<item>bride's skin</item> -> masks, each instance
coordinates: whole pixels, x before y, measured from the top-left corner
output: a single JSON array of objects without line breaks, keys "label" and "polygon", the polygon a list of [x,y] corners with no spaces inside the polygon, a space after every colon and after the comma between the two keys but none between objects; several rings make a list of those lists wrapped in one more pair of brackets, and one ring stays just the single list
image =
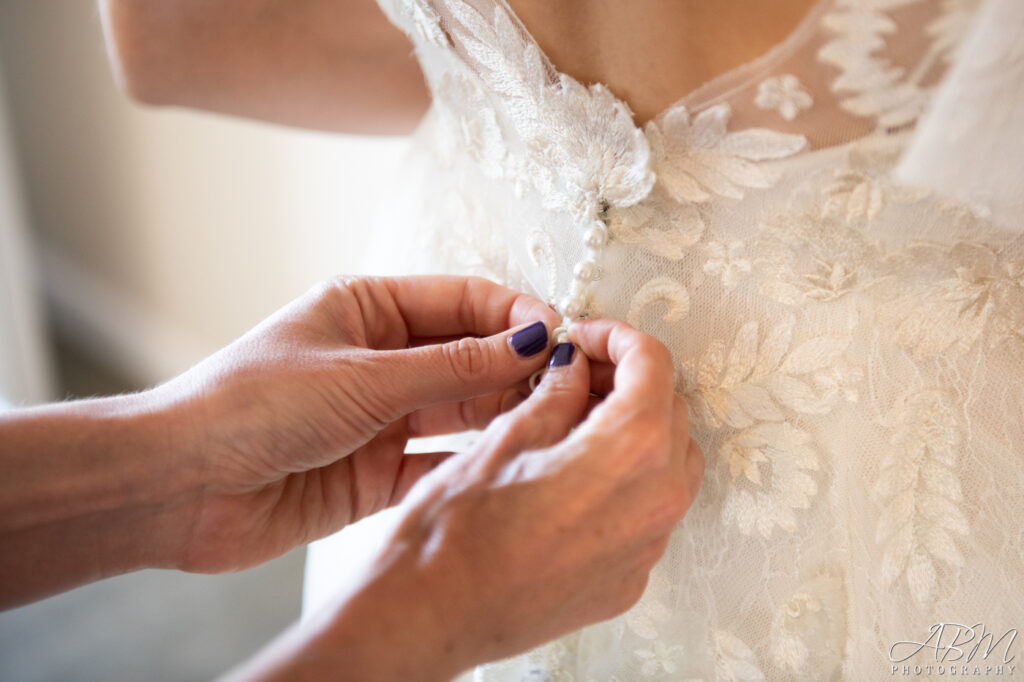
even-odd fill
[{"label": "bride's skin", "polygon": [[[304,127],[352,133],[401,133],[411,131],[430,101],[409,40],[386,20],[373,0],[98,0],[116,75],[123,88],[137,100],[151,104],[189,106]],[[603,82],[631,106],[640,124],[710,79],[759,56],[784,39],[815,2],[809,0],[507,0],[557,68],[586,83]]]},{"label": "bride's skin", "polygon": [[631,107],[638,123],[646,122],[704,83],[762,55],[787,37],[817,0],[610,0],[507,0],[519,18],[557,69],[585,83],[604,83]]}]

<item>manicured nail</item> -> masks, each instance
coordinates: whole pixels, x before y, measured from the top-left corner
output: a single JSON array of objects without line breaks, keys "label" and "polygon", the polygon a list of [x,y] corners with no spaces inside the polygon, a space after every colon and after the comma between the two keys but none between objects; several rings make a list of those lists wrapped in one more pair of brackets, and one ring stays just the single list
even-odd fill
[{"label": "manicured nail", "polygon": [[549,368],[557,368],[566,366],[570,364],[574,355],[575,347],[573,343],[564,342],[556,345],[553,350],[549,362]]},{"label": "manicured nail", "polygon": [[509,339],[509,343],[515,352],[522,357],[529,357],[537,354],[546,349],[548,344],[548,336],[546,327],[543,322],[538,321],[520,330],[512,335]]}]

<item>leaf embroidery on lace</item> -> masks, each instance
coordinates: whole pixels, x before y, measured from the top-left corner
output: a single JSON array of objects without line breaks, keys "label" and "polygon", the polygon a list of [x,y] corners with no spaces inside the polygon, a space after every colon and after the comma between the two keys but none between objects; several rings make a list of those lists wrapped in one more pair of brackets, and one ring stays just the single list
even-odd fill
[{"label": "leaf embroidery on lace", "polygon": [[882,461],[874,493],[881,510],[876,531],[876,541],[885,546],[880,568],[882,583],[888,587],[902,577],[912,597],[920,606],[929,603],[936,591],[938,580],[935,564],[941,562],[954,569],[961,567],[965,561],[953,538],[969,534],[968,522],[961,509],[962,491],[955,469],[963,434],[952,396],[938,388],[925,388],[897,398],[887,416],[886,424],[891,431],[891,449],[887,449]]},{"label": "leaf embroidery on lace", "polygon": [[740,639],[727,631],[715,630],[712,634],[712,641],[715,653],[715,672],[717,682],[763,682],[765,677],[752,650]]},{"label": "leaf embroidery on lace", "polygon": [[623,243],[636,244],[655,255],[672,260],[680,260],[688,249],[698,244],[706,229],[705,221],[696,207],[690,204],[679,204],[671,201],[650,205],[647,200],[632,206],[609,211],[609,226],[611,238]]},{"label": "leaf embroidery on lace", "polygon": [[1011,343],[1015,352],[1024,354],[1024,262],[1008,259],[986,245],[962,242],[950,245],[917,242],[885,259],[886,274],[878,278],[871,293],[886,304],[878,307],[879,318],[893,329],[893,342],[909,349],[919,358],[934,356],[952,347],[963,354],[982,341],[988,349]]},{"label": "leaf embroidery on lace", "polygon": [[840,399],[857,400],[853,387],[862,377],[861,369],[850,366],[843,356],[850,339],[833,335],[814,336],[791,349],[794,318],[788,318],[771,328],[759,344],[759,324],[753,320],[741,326],[728,353],[720,341],[712,342],[696,362],[689,361],[681,367],[682,391],[696,420],[715,428],[730,427],[737,431],[723,441],[716,455],[728,470],[731,482],[722,507],[722,521],[735,524],[744,535],[756,528],[764,537],[770,537],[776,525],[789,533],[795,531],[797,522],[794,510],[807,508],[819,489],[815,476],[822,455],[811,434],[790,422],[793,414],[825,414],[831,411]]},{"label": "leaf embroidery on lace", "polygon": [[736,132],[727,132],[727,124],[731,114],[730,105],[722,103],[701,112],[692,118],[684,107],[676,107],[667,112],[660,122],[649,122],[645,129],[651,147],[652,163],[659,182],[677,202],[705,202],[716,196],[743,198],[743,188],[767,188],[774,184],[776,176],[770,169],[757,162],[788,157],[802,150],[807,140],[801,135],[785,134],[762,128],[751,128]]},{"label": "leaf embroidery on lace", "polygon": [[450,29],[491,89],[499,96],[512,127],[522,140],[525,154],[524,166],[518,171],[542,194],[546,208],[567,210],[580,220],[592,220],[594,211],[600,200],[611,206],[629,206],[638,202],[648,194],[655,180],[649,166],[649,148],[643,133],[634,125],[630,110],[602,85],[585,86],[562,73],[554,80],[536,44],[523,36],[504,7],[495,6],[493,22],[489,22],[475,9],[462,0],[444,0],[452,18]]},{"label": "leaf embroidery on lace", "polygon": [[809,581],[796,590],[774,613],[771,634],[771,650],[775,664],[787,670],[787,675],[795,675],[805,679],[812,675],[817,679],[831,679],[842,663],[847,631],[845,590],[840,577],[825,573]]},{"label": "leaf embroidery on lace", "polygon": [[833,181],[822,188],[823,208],[822,214],[826,217],[841,220],[850,225],[867,222],[877,217],[889,200],[904,204],[916,203],[928,195],[929,191],[892,182],[888,174],[899,155],[889,151],[880,152],[854,145],[846,157],[846,164],[833,170]]},{"label": "leaf embroidery on lace", "polygon": [[916,3],[922,0],[838,0],[835,9],[823,18],[823,25],[834,35],[818,52],[819,60],[840,69],[840,74],[832,84],[832,91],[850,94],[839,102],[844,109],[858,116],[875,118],[880,128],[895,128],[911,123],[917,119],[927,103],[930,89],[921,85],[937,66],[949,58],[967,28],[976,0],[944,0],[942,11],[926,31],[933,40],[911,71],[893,65],[879,53],[886,44],[886,37],[897,32],[898,25],[886,12]]},{"label": "leaf embroidery on lace", "polygon": [[786,121],[791,121],[798,115],[801,110],[809,108],[813,105],[813,98],[796,76],[789,74],[767,78],[760,83],[754,101],[756,106],[762,109],[776,110]]}]

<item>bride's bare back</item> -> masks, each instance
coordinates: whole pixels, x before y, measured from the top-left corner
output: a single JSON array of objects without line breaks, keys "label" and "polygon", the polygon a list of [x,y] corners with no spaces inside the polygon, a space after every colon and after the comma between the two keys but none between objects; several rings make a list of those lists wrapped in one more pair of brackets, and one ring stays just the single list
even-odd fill
[{"label": "bride's bare back", "polygon": [[627,3],[619,0],[507,0],[510,6],[555,66],[584,83],[604,83],[631,107],[638,122],[645,122],[703,84],[762,55],[787,37],[813,5],[815,0],[715,0],[635,0]]}]

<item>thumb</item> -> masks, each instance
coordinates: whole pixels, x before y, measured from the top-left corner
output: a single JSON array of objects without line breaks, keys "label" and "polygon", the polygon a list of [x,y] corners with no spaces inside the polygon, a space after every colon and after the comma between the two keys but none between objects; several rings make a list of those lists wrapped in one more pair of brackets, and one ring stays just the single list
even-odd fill
[{"label": "thumb", "polygon": [[488,337],[467,337],[446,343],[375,353],[374,382],[381,402],[395,417],[437,403],[459,401],[498,391],[525,379],[544,366],[548,344],[548,330],[543,322],[539,321]]}]

